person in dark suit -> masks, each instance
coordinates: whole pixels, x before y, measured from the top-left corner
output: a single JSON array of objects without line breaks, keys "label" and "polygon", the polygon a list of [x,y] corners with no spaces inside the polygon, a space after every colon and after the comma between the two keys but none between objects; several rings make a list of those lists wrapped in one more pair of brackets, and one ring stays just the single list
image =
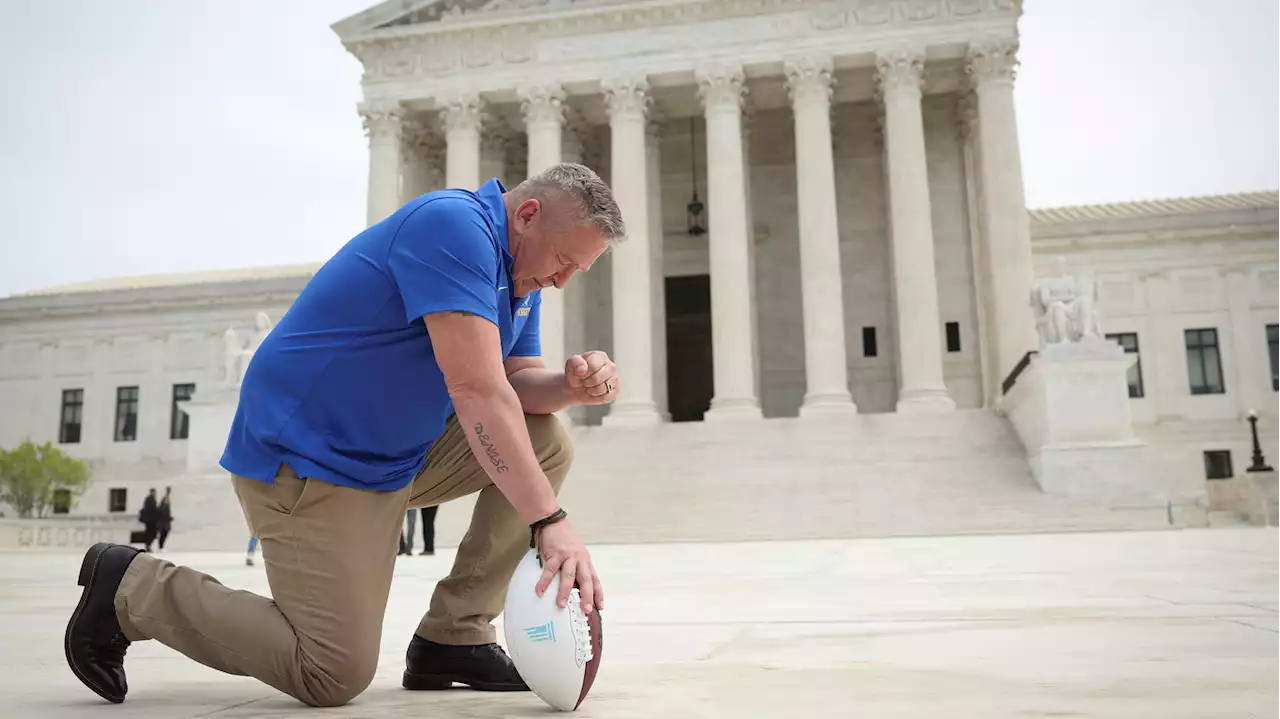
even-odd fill
[{"label": "person in dark suit", "polygon": [[166,540],[170,533],[172,524],[172,513],[169,493],[162,498],[157,510],[157,517],[158,547],[162,552],[165,547]]},{"label": "person in dark suit", "polygon": [[[438,506],[422,507],[421,512],[423,527],[423,555],[434,555],[434,540],[435,530],[434,525]],[[413,550],[417,516],[414,509],[410,509],[407,513],[407,534],[402,532],[399,555],[412,555]]]},{"label": "person in dark suit", "polygon": [[151,553],[152,545],[157,536],[160,517],[159,507],[156,498],[156,490],[152,487],[139,514],[139,521],[144,525],[145,531],[144,537],[145,551]]}]

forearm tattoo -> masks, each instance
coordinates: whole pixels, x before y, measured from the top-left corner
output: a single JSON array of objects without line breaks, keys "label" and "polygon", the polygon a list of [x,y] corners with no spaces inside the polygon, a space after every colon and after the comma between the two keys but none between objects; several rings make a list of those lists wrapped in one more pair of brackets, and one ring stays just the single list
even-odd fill
[{"label": "forearm tattoo", "polygon": [[483,448],[487,457],[498,473],[505,473],[509,468],[500,457],[491,437],[486,434],[482,423],[477,422],[474,427],[477,437]]}]

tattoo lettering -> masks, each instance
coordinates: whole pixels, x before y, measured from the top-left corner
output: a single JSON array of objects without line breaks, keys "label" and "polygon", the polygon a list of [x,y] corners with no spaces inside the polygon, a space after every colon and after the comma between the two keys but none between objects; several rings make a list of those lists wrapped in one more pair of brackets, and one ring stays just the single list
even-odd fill
[{"label": "tattoo lettering", "polygon": [[490,436],[485,433],[482,423],[477,422],[474,427],[478,439],[483,447],[487,457],[498,473],[504,473],[510,469],[498,455],[498,452]]}]

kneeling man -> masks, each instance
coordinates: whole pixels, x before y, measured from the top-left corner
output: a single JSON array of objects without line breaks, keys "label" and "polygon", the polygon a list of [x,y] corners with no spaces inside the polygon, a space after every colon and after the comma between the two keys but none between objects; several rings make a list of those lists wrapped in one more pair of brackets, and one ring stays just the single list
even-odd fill
[{"label": "kneeling man", "polygon": [[626,234],[620,212],[608,187],[586,166],[560,163],[508,191],[495,179],[476,191],[446,190],[423,195],[354,238],[318,271],[255,354],[243,382],[239,405],[221,464],[229,472],[252,533],[261,540],[272,599],[228,588],[207,575],[119,545],[97,544],[85,557],[79,580],[85,591],[66,629],[66,654],[71,669],[89,688],[110,701],[123,702],[127,691],[123,661],[130,642],[151,638],[224,673],[252,676],[312,706],[342,706],[369,686],[376,668],[383,620],[405,512],[479,492],[469,530],[407,649],[406,689],[447,689],[455,682],[492,691],[528,690],[496,639],[492,621],[501,611],[507,585],[534,534],[545,562],[539,593],[561,572],[560,606],[577,580],[585,613],[603,607],[603,593],[589,554],[556,498],[573,458],[570,437],[552,413],[571,405],[610,403],[620,391],[614,365],[602,351],[575,355],[561,368],[544,368],[539,340],[540,288],[562,287]]}]

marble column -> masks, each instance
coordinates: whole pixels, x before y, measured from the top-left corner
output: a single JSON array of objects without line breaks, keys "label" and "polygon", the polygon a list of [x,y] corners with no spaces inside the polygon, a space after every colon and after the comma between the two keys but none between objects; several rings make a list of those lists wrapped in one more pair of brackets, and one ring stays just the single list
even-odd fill
[{"label": "marble column", "polygon": [[660,419],[655,400],[652,343],[652,280],[650,247],[646,141],[646,124],[651,102],[647,80],[643,76],[606,81],[603,86],[611,133],[611,185],[627,228],[628,237],[612,250],[612,287],[615,360],[625,384],[604,420],[606,424],[629,423],[658,423]]},{"label": "marble column", "polygon": [[786,60],[784,67],[794,114],[802,301],[805,351],[806,393],[800,411],[800,417],[856,414],[856,407],[848,389],[845,335],[831,121],[832,63],[830,57],[799,57]]},{"label": "marble column", "polygon": [[900,379],[897,412],[929,412],[954,410],[955,406],[944,384],[940,324],[925,141],[923,128],[921,79],[924,55],[913,50],[895,50],[876,57],[879,86],[883,97],[896,317]]},{"label": "marble column", "polygon": [[481,128],[483,120],[483,102],[477,95],[459,95],[445,100],[441,112],[446,142],[446,187],[452,189],[478,190],[480,184]]},{"label": "marble column", "polygon": [[980,147],[978,139],[977,99],[972,93],[966,93],[960,97],[957,108],[959,141],[961,146],[965,192],[967,229],[969,237],[971,264],[976,310],[981,388],[983,408],[993,407],[1001,394],[1001,377],[997,377],[992,356],[996,346],[995,328],[992,323],[990,261],[981,214],[982,191],[977,164]]},{"label": "marble column", "polygon": [[751,239],[747,222],[742,133],[742,106],[746,90],[741,67],[706,68],[697,72],[698,92],[706,117],[707,168],[714,380],[714,395],[705,421],[728,419],[759,419],[762,415],[755,389],[755,356],[753,352],[752,326],[754,309],[751,300]]},{"label": "marble column", "polygon": [[1034,277],[1028,213],[1026,209],[1013,90],[1017,44],[1012,39],[974,44],[969,50],[966,69],[977,96],[978,112],[979,173],[982,190],[981,215],[988,244],[988,266],[996,342],[994,357],[995,374],[1001,383],[1026,352],[1038,348],[1033,316],[1027,305]]},{"label": "marble column", "polygon": [[367,224],[373,225],[395,212],[400,206],[401,156],[403,108],[397,104],[368,104],[360,106],[360,112],[369,143],[369,169],[367,195]]},{"label": "marble column", "polygon": [[[528,139],[528,158],[527,175],[532,176],[561,162],[565,94],[562,88],[550,86],[522,90],[520,94],[521,107]],[[548,368],[559,371],[563,369],[566,358],[564,291],[554,288],[541,289],[542,299],[540,313],[542,356]]]},{"label": "marble column", "polygon": [[664,229],[662,203],[661,162],[661,148],[663,137],[663,121],[651,113],[646,128],[646,168],[650,258],[652,279],[651,295],[652,347],[655,400],[659,413],[664,421],[669,420],[665,301]]}]

